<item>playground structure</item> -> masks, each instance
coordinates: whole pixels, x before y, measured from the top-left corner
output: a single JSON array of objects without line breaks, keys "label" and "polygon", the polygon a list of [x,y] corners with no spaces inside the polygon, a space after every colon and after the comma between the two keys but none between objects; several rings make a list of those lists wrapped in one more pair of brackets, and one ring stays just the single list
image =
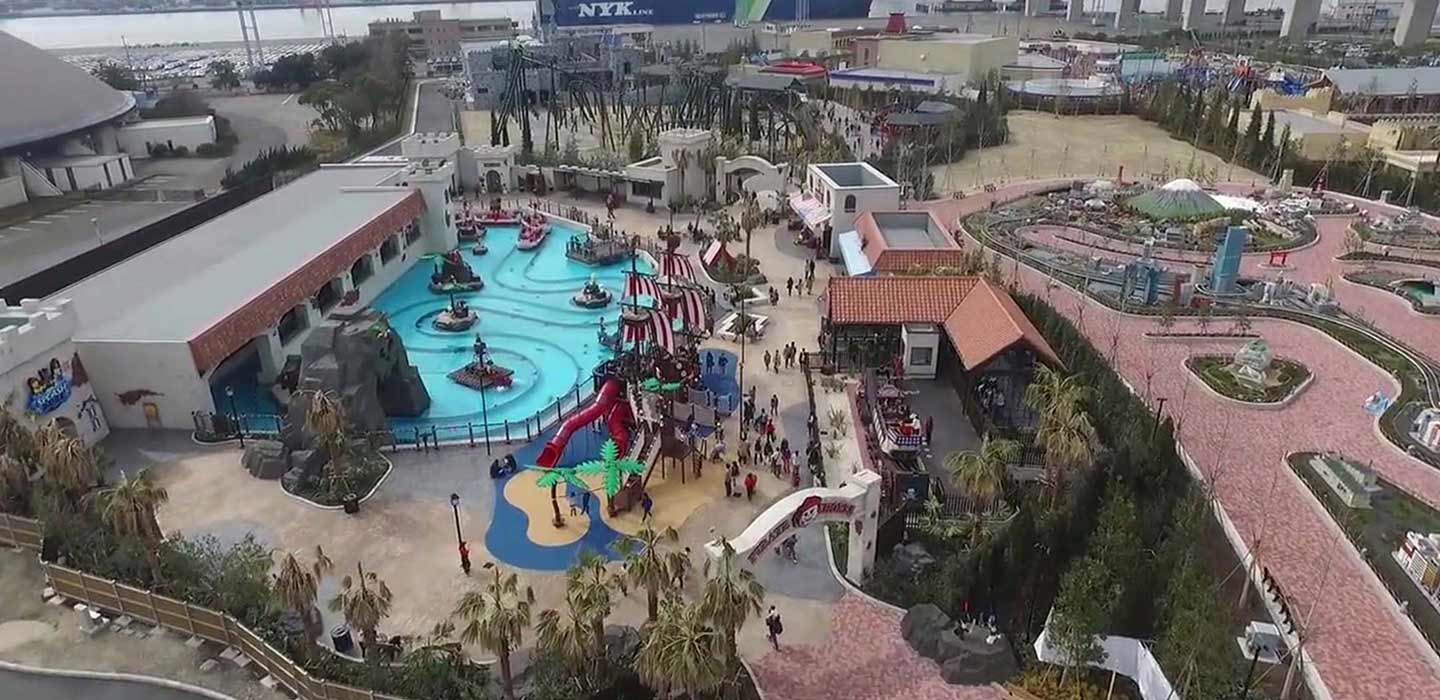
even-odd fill
[{"label": "playground structure", "polygon": [[[600,340],[616,354],[593,373],[597,390],[590,404],[565,419],[535,459],[538,469],[559,469],[572,436],[593,423],[603,423],[618,457],[644,466],[644,474],[632,473],[614,488],[607,488],[609,516],[625,512],[639,502],[657,465],[663,473],[675,465],[684,483],[688,465],[698,477],[702,460],[695,441],[718,425],[717,399],[703,386],[698,341],[708,335],[713,302],[709,292],[696,281],[692,263],[678,251],[678,239],[672,238],[672,244],[662,254],[654,275],[643,273],[634,263],[627,272],[620,329],[611,336],[601,323]],[[593,280],[581,294],[605,293]],[[557,515],[555,525],[563,528],[563,519]]]}]

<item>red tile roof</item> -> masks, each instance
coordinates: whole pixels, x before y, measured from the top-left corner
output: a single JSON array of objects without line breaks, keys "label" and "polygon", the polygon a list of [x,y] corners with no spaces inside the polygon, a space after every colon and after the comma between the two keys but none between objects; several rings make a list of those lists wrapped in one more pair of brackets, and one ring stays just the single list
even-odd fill
[{"label": "red tile roof", "polygon": [[941,267],[963,267],[966,258],[964,249],[890,249],[883,252],[872,263],[872,269],[878,273],[903,273],[916,266],[928,268]]},{"label": "red tile roof", "polygon": [[1007,292],[979,277],[889,276],[831,278],[827,292],[830,322],[836,325],[895,325],[907,323],[931,323],[943,325],[967,369],[977,368],[1017,343],[1027,346],[1044,361],[1055,366],[1064,366],[1057,355]]},{"label": "red tile roof", "polygon": [[979,279],[974,277],[855,277],[831,278],[827,291],[830,322],[839,325],[870,324],[886,325],[918,322],[939,324],[944,322],[960,301],[968,295]]},{"label": "red tile roof", "polygon": [[1028,347],[1044,361],[1052,366],[1063,367],[1063,363],[1008,293],[981,279],[945,320],[944,327],[967,369],[977,368],[1012,346],[1022,344]]}]

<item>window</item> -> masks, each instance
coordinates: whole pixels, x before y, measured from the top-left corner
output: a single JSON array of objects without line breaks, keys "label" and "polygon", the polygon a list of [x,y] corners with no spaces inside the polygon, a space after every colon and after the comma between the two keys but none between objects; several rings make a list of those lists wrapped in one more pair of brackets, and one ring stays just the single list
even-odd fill
[{"label": "window", "polygon": [[846,195],[844,201],[844,211],[848,213],[853,213],[856,209],[856,197],[853,195]]},{"label": "window", "polygon": [[308,314],[303,304],[292,308],[283,315],[279,321],[277,328],[280,341],[282,345],[287,344],[308,327]]},{"label": "window", "polygon": [[385,241],[381,244],[379,252],[382,264],[387,264],[397,256],[399,251],[399,244],[396,237],[392,236],[385,239]]},{"label": "window", "polygon": [[405,243],[406,247],[411,246],[421,238],[421,233],[418,224],[412,222],[405,232]]},{"label": "window", "polygon": [[373,265],[370,256],[367,254],[362,256],[353,263],[350,270],[353,285],[358,288],[362,283],[370,278],[373,274]]},{"label": "window", "polygon": [[933,348],[929,347],[911,347],[910,352],[909,364],[912,366],[930,366],[933,362]]},{"label": "window", "polygon": [[328,282],[318,291],[313,300],[316,307],[322,314],[326,313],[335,307],[338,303],[341,297],[341,282],[337,279],[333,279]]}]

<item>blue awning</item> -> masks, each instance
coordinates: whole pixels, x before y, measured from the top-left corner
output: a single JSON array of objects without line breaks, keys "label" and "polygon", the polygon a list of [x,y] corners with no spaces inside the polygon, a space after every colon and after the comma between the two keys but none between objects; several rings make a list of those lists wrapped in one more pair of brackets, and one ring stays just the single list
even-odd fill
[{"label": "blue awning", "polygon": [[873,274],[872,265],[863,251],[860,236],[857,231],[850,231],[840,234],[838,241],[847,274],[852,277],[867,276]]}]

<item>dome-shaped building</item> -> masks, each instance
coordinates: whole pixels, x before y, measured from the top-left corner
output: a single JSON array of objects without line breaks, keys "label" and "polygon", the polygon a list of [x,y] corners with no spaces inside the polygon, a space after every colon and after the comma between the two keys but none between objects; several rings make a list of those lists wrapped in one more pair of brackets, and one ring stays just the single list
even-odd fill
[{"label": "dome-shaped building", "polygon": [[119,152],[116,127],[137,106],[132,95],[113,89],[87,72],[9,34],[0,31],[0,91],[5,106],[0,111],[0,207],[12,205],[36,196],[50,196],[73,190],[97,187],[104,189],[134,177],[127,157]]}]

